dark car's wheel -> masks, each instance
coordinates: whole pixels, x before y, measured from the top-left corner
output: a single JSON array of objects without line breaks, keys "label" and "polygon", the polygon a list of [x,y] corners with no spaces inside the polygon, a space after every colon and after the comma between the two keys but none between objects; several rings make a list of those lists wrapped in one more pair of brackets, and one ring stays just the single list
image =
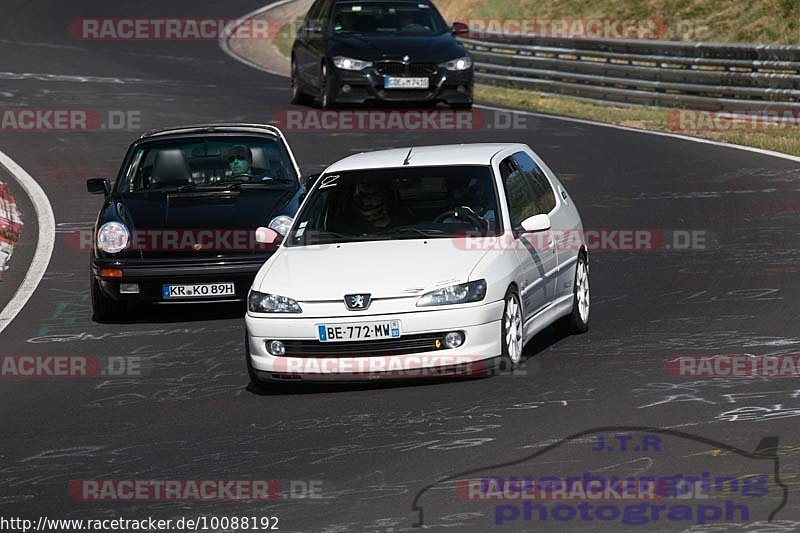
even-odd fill
[{"label": "dark car's wheel", "polygon": [[97,279],[93,275],[90,282],[91,290],[90,288],[93,313],[93,320],[101,323],[113,320],[124,318],[126,311],[126,307],[125,302],[117,301],[105,295],[100,287]]},{"label": "dark car's wheel", "polygon": [[522,309],[517,291],[514,287],[510,287],[505,296],[505,302],[503,314],[501,321],[501,343],[502,349],[500,365],[501,365],[500,371],[512,371],[518,367],[522,358],[522,353],[524,345]]},{"label": "dark car's wheel", "polygon": [[590,295],[589,286],[589,277],[588,260],[585,253],[581,252],[578,258],[573,287],[573,301],[572,312],[568,315],[559,320],[556,324],[557,329],[564,334],[576,334],[585,333],[589,328]]},{"label": "dark car's wheel", "polygon": [[320,99],[320,107],[323,109],[333,109],[335,106],[335,90],[334,81],[328,74],[327,65],[323,62],[321,69],[321,77],[320,84],[321,88]]},{"label": "dark car's wheel", "polygon": [[291,66],[291,76],[290,80],[291,92],[291,104],[303,105],[308,103],[309,99],[308,95],[302,91],[297,71],[297,66],[293,59]]}]

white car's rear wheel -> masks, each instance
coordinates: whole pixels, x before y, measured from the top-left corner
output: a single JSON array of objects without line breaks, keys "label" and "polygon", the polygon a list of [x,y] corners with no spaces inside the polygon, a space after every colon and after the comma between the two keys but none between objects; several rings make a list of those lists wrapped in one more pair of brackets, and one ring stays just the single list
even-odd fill
[{"label": "white car's rear wheel", "polygon": [[506,294],[501,329],[502,355],[502,363],[505,370],[512,370],[518,366],[522,358],[522,352],[524,344],[523,339],[523,330],[522,309],[518,295],[515,289],[509,288]]}]

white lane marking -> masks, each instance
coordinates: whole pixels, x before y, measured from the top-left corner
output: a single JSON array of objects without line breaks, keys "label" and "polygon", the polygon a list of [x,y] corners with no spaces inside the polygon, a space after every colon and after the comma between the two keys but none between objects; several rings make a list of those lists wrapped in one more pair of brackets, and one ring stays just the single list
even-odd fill
[{"label": "white lane marking", "polygon": [[74,75],[43,73],[34,73],[26,72],[22,73],[3,71],[0,74],[0,79],[9,80],[30,80],[43,81],[66,82],[89,83],[108,83],[115,84],[138,83],[146,82],[151,83],[167,83],[162,80],[148,80],[137,78],[125,78],[96,76]]},{"label": "white lane marking", "polygon": [[[562,121],[616,129],[636,133],[654,135],[746,151],[793,161],[800,162],[800,157],[769,150],[712,140],[672,133],[648,130],[610,124],[584,119],[565,117],[509,108],[505,108],[482,104],[475,104],[474,107],[493,111],[508,112]],[[288,77],[283,74],[264,67],[234,53],[229,47],[226,39],[220,39],[219,44],[223,51],[232,58],[242,63],[258,70],[282,77]],[[239,26],[246,20],[262,14],[269,10],[296,0],[280,0],[240,17],[236,22],[229,25]],[[232,35],[230,32],[224,35]]]},{"label": "white lane marking", "polygon": [[0,313],[0,333],[8,326],[22,309],[34,293],[49,264],[55,241],[55,220],[51,205],[47,196],[38,183],[27,172],[5,153],[0,150],[0,163],[19,184],[30,199],[35,209],[39,231],[36,249],[32,260],[25,277],[10,301]]},{"label": "white lane marking", "polygon": [[[260,8],[250,12],[229,23],[224,29],[221,35],[233,36],[240,25],[252,18],[256,17],[267,11],[295,1],[296,0],[279,0]],[[238,55],[231,50],[228,43],[229,38],[223,37],[219,39],[219,46],[226,54],[235,60],[258,70],[282,77],[288,77],[281,73],[259,65],[243,57]]]},{"label": "white lane marking", "polygon": [[529,111],[498,107],[482,104],[476,104],[474,107],[495,111],[504,112],[509,112],[544,118],[602,127],[611,128],[630,132],[660,136],[706,144],[722,147],[742,150],[759,154],[776,157],[793,161],[800,162],[800,156],[795,156],[779,152],[736,144],[666,132],[640,129],[624,126],[617,125],[570,117],[564,117]]}]

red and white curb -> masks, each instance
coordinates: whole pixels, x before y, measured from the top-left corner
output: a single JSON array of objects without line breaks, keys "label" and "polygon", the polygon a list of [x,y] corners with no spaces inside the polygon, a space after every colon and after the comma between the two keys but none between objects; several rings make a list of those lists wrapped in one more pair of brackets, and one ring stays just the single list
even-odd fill
[{"label": "red and white curb", "polygon": [[4,182],[0,181],[0,280],[2,280],[4,272],[8,270],[11,257],[15,247],[19,241],[23,225],[20,214],[13,196]]}]

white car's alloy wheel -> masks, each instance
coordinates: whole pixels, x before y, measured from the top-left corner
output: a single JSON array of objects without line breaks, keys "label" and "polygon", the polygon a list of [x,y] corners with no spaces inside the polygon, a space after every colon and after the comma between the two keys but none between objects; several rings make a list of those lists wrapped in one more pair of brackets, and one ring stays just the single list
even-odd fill
[{"label": "white car's alloy wheel", "polygon": [[578,309],[580,318],[584,324],[588,324],[588,321],[590,309],[590,296],[588,270],[588,264],[584,261],[578,261],[577,270],[576,294],[578,302]]},{"label": "white car's alloy wheel", "polygon": [[503,319],[504,345],[506,354],[512,364],[516,365],[520,362],[523,348],[522,327],[522,312],[518,297],[515,293],[510,291],[506,296],[505,309]]}]

